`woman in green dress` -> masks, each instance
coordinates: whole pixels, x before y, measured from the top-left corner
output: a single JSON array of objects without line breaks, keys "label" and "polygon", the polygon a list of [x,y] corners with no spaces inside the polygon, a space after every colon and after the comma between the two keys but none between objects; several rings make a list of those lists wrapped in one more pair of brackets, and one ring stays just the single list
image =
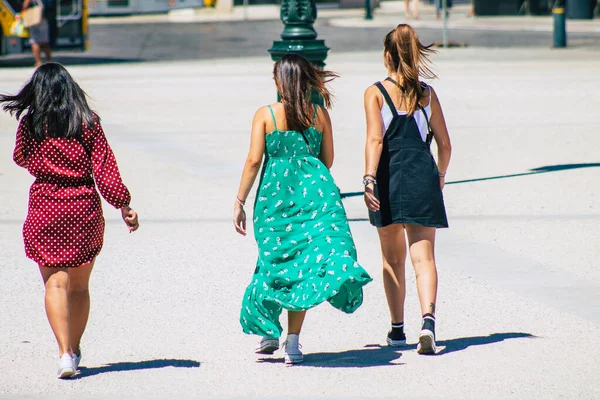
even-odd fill
[{"label": "woman in green dress", "polygon": [[298,339],[307,310],[325,301],[344,312],[352,314],[363,302],[362,286],[371,281],[370,275],[356,262],[356,251],[339,191],[329,171],[334,159],[332,128],[327,109],[311,103],[311,92],[316,91],[322,98],[326,107],[331,107],[331,96],[325,85],[338,75],[331,72],[317,69],[300,55],[286,55],[274,65],[274,77],[281,102],[258,109],[254,117],[249,150],[234,208],[233,222],[238,233],[246,236],[246,217],[244,205],[265,157],[254,205],[254,235],[258,245],[258,258],[255,271],[243,297],[240,321],[245,333],[264,337],[255,351],[260,354],[271,354],[279,349],[279,338],[283,332],[278,318],[284,308],[288,310],[287,339],[284,343],[285,363],[292,364],[303,362],[303,356],[299,349]]}]

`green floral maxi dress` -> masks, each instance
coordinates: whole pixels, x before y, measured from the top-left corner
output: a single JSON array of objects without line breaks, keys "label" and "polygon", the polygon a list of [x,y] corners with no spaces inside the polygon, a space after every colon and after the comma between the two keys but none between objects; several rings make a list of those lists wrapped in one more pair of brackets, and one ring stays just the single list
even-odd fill
[{"label": "green floral maxi dress", "polygon": [[362,287],[372,280],[368,274],[356,261],[356,251],[339,191],[329,171],[317,157],[320,152],[322,133],[312,126],[304,132],[278,130],[272,110],[275,131],[266,135],[265,159],[254,207],[254,233],[259,252],[255,271],[243,298],[240,320],[244,332],[274,338],[280,337],[282,332],[279,317],[283,308],[294,311],[307,310],[325,301],[344,312],[352,314],[363,302]]}]

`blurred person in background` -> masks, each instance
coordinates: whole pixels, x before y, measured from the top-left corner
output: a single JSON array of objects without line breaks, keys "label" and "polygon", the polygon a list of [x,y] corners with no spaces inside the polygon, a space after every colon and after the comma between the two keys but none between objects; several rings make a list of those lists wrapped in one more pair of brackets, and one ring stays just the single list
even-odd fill
[{"label": "blurred person in background", "polygon": [[[39,5],[43,6],[43,17],[40,23],[29,28],[30,40],[30,44],[32,49],[32,53],[35,59],[35,66],[39,67],[43,62],[41,53],[44,52],[47,62],[52,61],[52,32],[54,32],[54,37],[56,37],[56,5],[53,0],[46,0],[50,6],[47,8],[42,0],[24,0],[22,7],[22,13],[24,13],[28,8]],[[54,23],[50,23],[49,16],[53,19]]]},{"label": "blurred person in background", "polygon": [[[415,19],[419,19],[419,12],[420,0],[412,0],[414,6],[414,10],[413,14]],[[407,19],[411,19],[410,4],[411,0],[405,0],[405,14]]]}]

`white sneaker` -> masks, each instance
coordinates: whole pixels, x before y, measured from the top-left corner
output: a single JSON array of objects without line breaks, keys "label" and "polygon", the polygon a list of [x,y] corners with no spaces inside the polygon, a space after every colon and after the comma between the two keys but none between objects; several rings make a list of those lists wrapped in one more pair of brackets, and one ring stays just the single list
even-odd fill
[{"label": "white sneaker", "polygon": [[299,340],[299,335],[293,334],[287,335],[287,339],[284,343],[284,347],[285,363],[288,364],[298,364],[303,362],[303,354],[300,350],[301,346],[298,342]]},{"label": "white sneaker", "polygon": [[81,350],[79,356],[74,353],[72,357],[74,366],[76,373],[79,369],[79,367],[81,360],[82,357]]},{"label": "white sneaker", "polygon": [[74,363],[74,361],[71,355],[65,352],[60,358],[58,374],[58,379],[64,379],[72,377],[75,373],[76,369]]},{"label": "white sneaker", "polygon": [[432,355],[436,354],[437,349],[436,345],[434,332],[430,331],[432,330],[422,329],[419,338],[419,342],[417,348],[417,353],[427,355]]},{"label": "white sneaker", "polygon": [[269,338],[263,337],[263,338],[259,344],[255,351],[258,354],[272,354],[277,350],[279,349],[279,339]]}]

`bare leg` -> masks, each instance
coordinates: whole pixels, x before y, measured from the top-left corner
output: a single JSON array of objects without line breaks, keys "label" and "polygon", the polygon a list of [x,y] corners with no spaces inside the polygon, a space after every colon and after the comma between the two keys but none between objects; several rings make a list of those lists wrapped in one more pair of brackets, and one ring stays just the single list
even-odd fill
[{"label": "bare leg", "polygon": [[405,15],[407,19],[409,19],[411,18],[410,11],[410,0],[405,0]]},{"label": "bare leg", "polygon": [[41,43],[40,46],[41,50],[45,53],[47,62],[51,62],[52,60],[52,51],[51,47],[49,43]]},{"label": "bare leg", "polygon": [[404,321],[404,306],[406,290],[405,283],[405,270],[406,246],[404,232],[404,226],[401,224],[394,224],[383,228],[379,228],[378,232],[380,240],[383,262],[383,282],[392,321],[392,323],[399,323]]},{"label": "bare leg", "polygon": [[42,62],[40,46],[39,44],[35,43],[36,44],[32,44],[32,53],[35,59],[35,66],[37,67],[41,65],[42,65],[43,62]]},{"label": "bare leg", "polygon": [[80,355],[80,344],[81,338],[85,330],[89,315],[90,307],[89,284],[89,280],[94,264],[95,260],[90,263],[76,268],[68,269],[69,279],[68,295],[70,318],[69,333],[70,347],[75,354]]},{"label": "bare leg", "polygon": [[419,19],[419,10],[420,0],[414,0],[414,13],[415,19]]},{"label": "bare leg", "polygon": [[435,233],[435,228],[431,228],[412,225],[406,225],[406,228],[411,258],[415,271],[417,287],[421,308],[422,315],[429,313],[435,316],[437,295],[438,279],[434,255]]},{"label": "bare leg", "polygon": [[45,286],[46,291],[45,296],[45,304],[46,312],[49,322],[57,341],[59,348],[59,357],[66,353],[72,353],[69,344],[69,311],[68,296],[69,276],[67,270],[60,268],[50,268],[40,266],[40,270]]},{"label": "bare leg", "polygon": [[301,331],[304,320],[306,315],[306,311],[302,311],[298,312],[288,310],[288,334],[294,334],[299,335]]}]

